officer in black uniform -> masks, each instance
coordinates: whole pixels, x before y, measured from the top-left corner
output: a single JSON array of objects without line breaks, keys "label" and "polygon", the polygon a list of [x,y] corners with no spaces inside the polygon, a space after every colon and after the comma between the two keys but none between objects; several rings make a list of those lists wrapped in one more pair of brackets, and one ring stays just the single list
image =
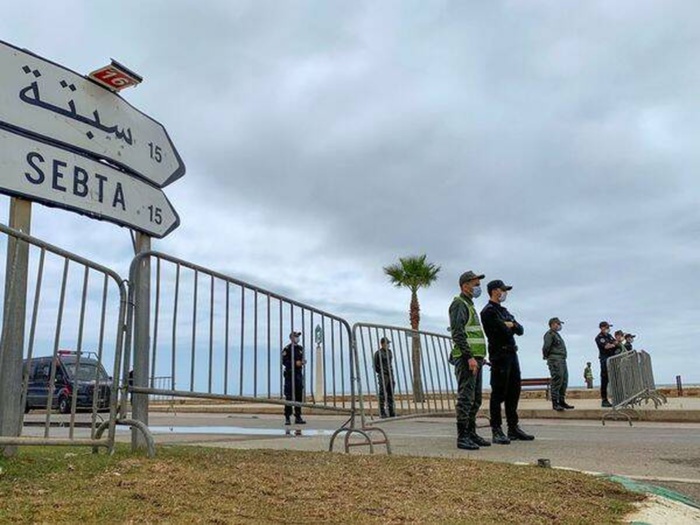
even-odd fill
[{"label": "officer in black uniform", "polygon": [[[507,309],[502,305],[512,287],[507,285],[501,280],[495,280],[488,283],[487,288],[491,301],[481,310],[481,322],[488,341],[488,353],[491,365],[491,383],[490,414],[493,439],[493,443],[507,445],[513,440],[531,441],[536,438],[520,429],[517,411],[521,390],[521,373],[514,336],[523,336],[524,329]],[[501,404],[504,402],[509,435],[504,435],[502,428]]]},{"label": "officer in black uniform", "polygon": [[380,341],[380,349],[376,351],[373,357],[373,367],[376,374],[378,390],[378,400],[381,418],[392,417],[396,416],[395,410],[394,393],[395,383],[393,369],[393,357],[392,352],[389,347],[391,342],[388,338],[382,337]]},{"label": "officer in black uniform", "polygon": [[601,375],[601,397],[602,401],[601,406],[605,408],[613,407],[609,401],[607,393],[608,381],[607,359],[615,354],[618,347],[614,337],[610,333],[610,328],[614,326],[605,321],[599,323],[600,332],[596,337],[595,341],[599,351],[599,356]]},{"label": "officer in black uniform", "polygon": [[624,347],[626,351],[630,351],[630,352],[634,350],[633,345],[635,336],[637,335],[627,333],[624,337],[625,339]]},{"label": "officer in black uniform", "polygon": [[[282,362],[284,369],[284,394],[287,401],[303,402],[304,388],[304,366],[307,362],[304,358],[304,349],[299,343],[301,333],[293,331],[290,334],[290,344],[284,347],[282,354]],[[301,407],[294,406],[295,424],[305,424],[306,422],[301,415]],[[292,406],[285,405],[284,411],[285,419],[285,425],[291,425],[290,418],[292,414]]]}]

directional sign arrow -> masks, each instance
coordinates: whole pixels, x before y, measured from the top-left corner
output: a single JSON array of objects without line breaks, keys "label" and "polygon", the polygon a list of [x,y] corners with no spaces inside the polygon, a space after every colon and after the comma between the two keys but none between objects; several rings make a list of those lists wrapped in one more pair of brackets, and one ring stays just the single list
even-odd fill
[{"label": "directional sign arrow", "polygon": [[67,147],[98,156],[132,172],[159,187],[164,187],[185,174],[185,166],[163,126],[134,108],[119,96],[74,72],[40,57],[0,41],[0,124],[24,131]]},{"label": "directional sign arrow", "polygon": [[131,176],[107,164],[18,133],[0,129],[0,192],[77,212],[92,217],[136,229],[155,237],[162,238],[176,228],[180,222],[179,217],[163,192],[154,186]]}]

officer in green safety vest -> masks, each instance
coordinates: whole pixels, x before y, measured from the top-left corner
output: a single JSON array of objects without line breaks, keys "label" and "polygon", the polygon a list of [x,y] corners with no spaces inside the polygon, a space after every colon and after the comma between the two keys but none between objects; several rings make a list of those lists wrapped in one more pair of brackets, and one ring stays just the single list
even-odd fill
[{"label": "officer in green safety vest", "polygon": [[472,271],[467,271],[460,276],[459,283],[461,293],[452,302],[449,309],[450,329],[454,345],[450,357],[450,363],[455,366],[455,373],[458,386],[456,406],[457,430],[458,430],[457,447],[461,449],[475,450],[492,444],[476,433],[476,417],[482,401],[482,370],[487,348],[485,336],[481,327],[479,317],[473,303],[473,299],[479,297],[481,293],[480,281],[486,276],[477,274]]}]

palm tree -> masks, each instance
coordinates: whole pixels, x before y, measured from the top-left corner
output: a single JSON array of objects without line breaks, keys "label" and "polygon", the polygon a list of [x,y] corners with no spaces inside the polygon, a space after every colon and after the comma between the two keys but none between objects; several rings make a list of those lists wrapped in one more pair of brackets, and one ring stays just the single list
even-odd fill
[{"label": "palm tree", "polygon": [[418,333],[420,321],[420,308],[417,293],[419,288],[428,288],[436,279],[441,267],[427,261],[427,255],[398,258],[399,262],[383,268],[384,272],[389,278],[390,282],[396,286],[409,288],[411,292],[411,298],[409,316],[411,328],[415,331],[412,338],[413,390],[415,402],[424,402],[424,395],[421,377],[421,352],[420,337]]}]

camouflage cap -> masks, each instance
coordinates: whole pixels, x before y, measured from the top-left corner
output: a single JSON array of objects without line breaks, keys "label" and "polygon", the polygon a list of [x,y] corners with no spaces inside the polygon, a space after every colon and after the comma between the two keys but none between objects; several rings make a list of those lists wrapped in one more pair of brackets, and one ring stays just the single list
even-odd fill
[{"label": "camouflage cap", "polygon": [[461,275],[459,279],[459,283],[460,287],[464,284],[470,281],[477,279],[482,279],[486,276],[483,274],[477,274],[470,270],[466,272],[465,272]]}]

